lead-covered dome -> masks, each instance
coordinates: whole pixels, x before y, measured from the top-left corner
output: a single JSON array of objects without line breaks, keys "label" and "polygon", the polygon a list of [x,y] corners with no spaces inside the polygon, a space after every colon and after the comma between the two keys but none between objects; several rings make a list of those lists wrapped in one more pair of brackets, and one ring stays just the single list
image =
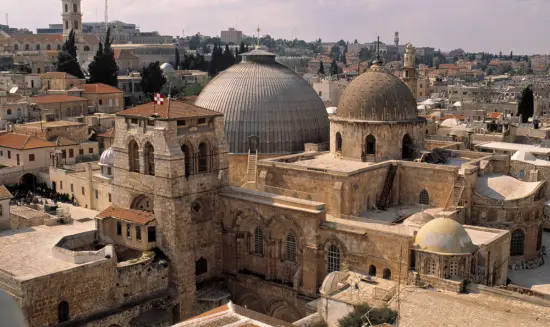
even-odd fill
[{"label": "lead-covered dome", "polygon": [[393,121],[418,120],[417,103],[415,98],[407,85],[397,77],[379,70],[375,70],[371,69],[358,77],[349,84],[344,91],[340,99],[336,116],[343,119],[348,119],[368,121]]},{"label": "lead-covered dome", "polygon": [[196,100],[195,105],[224,113],[225,133],[231,153],[247,153],[249,149],[249,136],[258,136],[258,152],[263,153],[292,153],[304,151],[304,143],[320,143],[329,141],[329,123],[326,109],[320,97],[304,79],[289,69],[275,61],[275,55],[261,50],[255,50],[242,54],[242,62],[227,69],[207,84]]},{"label": "lead-covered dome", "polygon": [[448,254],[457,254],[472,253],[476,250],[476,246],[473,244],[471,239],[462,225],[452,219],[446,218],[438,218],[430,221],[421,228],[415,238],[415,247],[425,251]]}]

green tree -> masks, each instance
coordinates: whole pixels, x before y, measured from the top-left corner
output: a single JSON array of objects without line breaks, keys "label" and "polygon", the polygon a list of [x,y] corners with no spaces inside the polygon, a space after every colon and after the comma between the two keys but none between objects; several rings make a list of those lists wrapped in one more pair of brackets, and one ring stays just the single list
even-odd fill
[{"label": "green tree", "polygon": [[178,49],[176,47],[175,52],[175,68],[176,70],[180,69],[180,57]]},{"label": "green tree", "polygon": [[214,44],[214,47],[212,51],[210,64],[209,71],[209,76],[213,77],[217,75],[219,72],[223,70],[223,54],[221,48],[218,44]]},{"label": "green tree", "polygon": [[61,50],[58,54],[56,61],[56,70],[59,72],[64,72],[79,78],[84,78],[84,75],[78,62],[77,55],[77,50],[75,42],[75,35],[73,30],[71,30],[68,37],[64,43]]},{"label": "green tree", "polygon": [[239,49],[239,53],[241,53],[241,54],[246,52],[248,51],[247,46],[246,48],[244,42],[241,42],[240,45]]},{"label": "green tree", "polygon": [[345,44],[343,52],[341,56],[341,62],[345,65],[347,65],[347,61],[346,54],[347,56],[348,46],[346,45]]},{"label": "green tree", "polygon": [[103,83],[115,87],[117,86],[118,66],[114,57],[114,51],[111,46],[113,40],[110,36],[110,28],[108,28],[103,45],[100,41],[100,46],[94,57],[92,62],[89,64],[88,69],[90,76],[89,83]]},{"label": "green tree", "polygon": [[342,46],[342,47],[346,45],[346,42],[342,39],[338,41],[337,44],[337,45]]},{"label": "green tree", "polygon": [[160,63],[157,61],[151,63],[146,67],[143,68],[141,73],[142,79],[140,84],[143,91],[150,99],[153,99],[154,93],[159,93],[166,82],[166,78],[164,77],[161,69],[160,68]]},{"label": "green tree", "polygon": [[371,50],[366,47],[363,48],[362,47],[359,53],[359,59],[362,61],[367,61],[373,58],[373,54]]},{"label": "green tree", "polygon": [[339,320],[339,327],[362,327],[366,323],[370,322],[371,326],[379,325],[386,323],[391,324],[395,322],[397,318],[397,312],[391,309],[386,307],[378,308],[372,308],[366,304],[355,305],[353,311],[346,316]]},{"label": "green tree", "polygon": [[339,72],[339,68],[335,59],[334,59],[331,64],[330,69],[330,74],[333,75],[337,75]]},{"label": "green tree", "polygon": [[223,63],[222,70],[224,70],[230,67],[234,64],[236,60],[234,55],[232,51],[230,50],[228,45],[226,45],[223,54]]},{"label": "green tree", "polygon": [[197,34],[193,36],[192,36],[189,41],[189,46],[190,50],[197,50],[201,43],[201,39],[199,35]]},{"label": "green tree", "polygon": [[320,75],[324,75],[325,73],[323,61],[321,59],[319,66],[318,72],[316,72]]},{"label": "green tree", "polygon": [[184,96],[198,96],[202,90],[203,88],[203,86],[199,83],[194,83],[186,86],[184,92]]},{"label": "green tree", "polygon": [[330,56],[332,58],[338,58],[340,56],[341,52],[341,50],[339,46],[338,45],[334,45],[333,47],[332,45]]},{"label": "green tree", "polygon": [[203,43],[202,46],[202,53],[207,54],[209,54],[211,51],[207,44],[205,43]]},{"label": "green tree", "polygon": [[522,91],[521,100],[519,101],[518,108],[518,115],[522,115],[522,123],[527,123],[529,118],[533,116],[534,112],[534,98],[532,89],[531,85],[529,85]]}]

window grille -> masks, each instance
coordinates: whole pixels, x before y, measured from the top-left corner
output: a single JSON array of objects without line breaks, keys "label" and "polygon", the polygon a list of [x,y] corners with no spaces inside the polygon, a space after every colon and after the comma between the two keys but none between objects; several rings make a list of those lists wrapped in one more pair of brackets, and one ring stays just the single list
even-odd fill
[{"label": "window grille", "polygon": [[340,252],[339,248],[335,245],[330,245],[330,246],[328,250],[328,267],[327,272],[330,273],[336,271],[340,271]]},{"label": "window grille", "polygon": [[285,257],[286,261],[290,261],[295,262],[296,260],[296,241],[295,236],[291,233],[289,233],[286,238],[286,246]]},{"label": "window grille", "polygon": [[419,204],[428,205],[430,201],[428,192],[426,190],[422,190],[419,195]]},{"label": "window grille", "polygon": [[524,247],[525,235],[523,231],[518,229],[519,230],[515,230],[512,234],[511,240],[510,255],[512,256],[516,256],[523,255],[524,253]]},{"label": "window grille", "polygon": [[264,253],[264,240],[262,228],[258,227],[255,229],[254,236],[254,252],[257,254],[259,254],[263,255]]}]

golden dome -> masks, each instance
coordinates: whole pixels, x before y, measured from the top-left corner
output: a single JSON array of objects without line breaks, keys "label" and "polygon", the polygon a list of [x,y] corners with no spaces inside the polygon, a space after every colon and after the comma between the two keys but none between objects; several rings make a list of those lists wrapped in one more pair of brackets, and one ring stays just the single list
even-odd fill
[{"label": "golden dome", "polygon": [[422,250],[432,252],[448,254],[457,254],[472,253],[476,251],[476,247],[462,225],[452,219],[444,218],[437,218],[425,224],[419,231],[415,239],[415,247]]}]

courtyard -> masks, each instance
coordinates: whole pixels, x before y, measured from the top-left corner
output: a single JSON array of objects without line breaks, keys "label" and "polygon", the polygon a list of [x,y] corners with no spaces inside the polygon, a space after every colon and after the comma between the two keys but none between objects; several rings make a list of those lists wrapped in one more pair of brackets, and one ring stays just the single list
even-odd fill
[{"label": "courtyard", "polygon": [[[534,290],[543,293],[550,294],[550,259],[547,255],[544,256],[545,264],[534,269],[516,270],[509,269],[509,277],[513,284]],[[545,247],[547,254],[550,249],[550,232],[543,232],[542,244]]]}]

